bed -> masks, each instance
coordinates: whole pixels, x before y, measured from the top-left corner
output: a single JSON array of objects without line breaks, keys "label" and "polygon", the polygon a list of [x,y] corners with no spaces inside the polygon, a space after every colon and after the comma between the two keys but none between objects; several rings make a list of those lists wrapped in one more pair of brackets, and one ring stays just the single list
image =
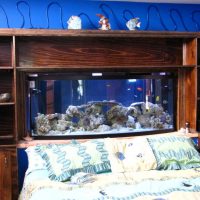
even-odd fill
[{"label": "bed", "polygon": [[124,139],[111,138],[97,139],[92,139],[82,142],[72,140],[69,144],[52,144],[31,146],[26,149],[29,164],[25,175],[23,187],[19,196],[19,200],[39,200],[43,199],[54,200],[102,200],[106,199],[121,200],[139,199],[158,200],[170,200],[175,199],[188,200],[199,199],[200,195],[200,155],[197,150],[195,145],[191,139],[183,136],[168,135],[162,134],[163,135],[152,136],[132,137]]}]

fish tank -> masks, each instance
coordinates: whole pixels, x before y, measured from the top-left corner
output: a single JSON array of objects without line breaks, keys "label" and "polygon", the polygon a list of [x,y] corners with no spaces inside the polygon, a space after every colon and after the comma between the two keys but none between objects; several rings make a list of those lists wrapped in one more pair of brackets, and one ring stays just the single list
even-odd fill
[{"label": "fish tank", "polygon": [[167,72],[146,73],[116,72],[105,72],[99,73],[81,72],[80,74],[74,73],[30,73],[27,77],[28,90],[27,101],[27,127],[32,137],[63,137],[75,138],[115,136],[122,136],[158,133],[175,131],[176,93],[176,77],[173,73]]}]

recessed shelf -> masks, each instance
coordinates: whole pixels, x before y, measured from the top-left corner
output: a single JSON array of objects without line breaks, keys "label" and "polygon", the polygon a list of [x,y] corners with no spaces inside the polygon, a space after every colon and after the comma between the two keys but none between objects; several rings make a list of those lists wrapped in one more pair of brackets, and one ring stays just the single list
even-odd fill
[{"label": "recessed shelf", "polygon": [[15,103],[13,102],[6,102],[4,103],[0,103],[0,106],[4,106],[15,105]]},{"label": "recessed shelf", "polygon": [[0,70],[7,70],[14,69],[12,66],[0,66]]},{"label": "recessed shelf", "polygon": [[13,137],[13,135],[11,134],[7,134],[9,135],[0,135],[0,140],[5,140],[14,138]]}]

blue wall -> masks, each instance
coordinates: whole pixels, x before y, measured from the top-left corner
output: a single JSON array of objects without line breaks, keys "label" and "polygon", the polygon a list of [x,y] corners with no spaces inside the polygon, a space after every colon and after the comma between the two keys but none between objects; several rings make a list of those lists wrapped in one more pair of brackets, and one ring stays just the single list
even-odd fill
[{"label": "blue wall", "polygon": [[141,22],[141,26],[140,30],[151,30],[184,31],[200,31],[200,5],[168,4],[133,3],[123,2],[94,1],[78,0],[58,0],[54,1],[50,0],[27,0],[23,1],[13,0],[0,0],[0,28],[37,28],[60,29],[65,29],[67,25],[66,22],[71,15],[79,15],[82,20],[82,29],[97,29],[99,18],[95,15],[99,13],[106,15],[110,19],[112,30],[121,29],[125,30],[127,29],[125,25],[126,21],[134,17],[139,17]]}]

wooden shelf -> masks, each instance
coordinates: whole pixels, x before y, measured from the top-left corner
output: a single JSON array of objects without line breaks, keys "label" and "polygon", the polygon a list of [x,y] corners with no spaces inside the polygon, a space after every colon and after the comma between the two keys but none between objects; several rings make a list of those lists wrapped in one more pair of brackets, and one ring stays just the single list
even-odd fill
[{"label": "wooden shelf", "polygon": [[142,38],[146,37],[150,38],[154,37],[159,38],[195,38],[199,36],[200,35],[196,32],[187,32],[167,31],[138,31],[118,30],[111,30],[107,31],[99,30],[77,30],[49,29],[9,29],[11,28],[6,29],[2,28],[0,31],[0,36],[21,36],[25,37],[34,36],[38,37],[39,36],[46,36],[53,37],[51,36],[60,37],[64,37],[62,36],[69,37],[120,37],[137,37]]},{"label": "wooden shelf", "polygon": [[6,135],[1,136],[0,134],[0,140],[4,140],[13,139],[13,134],[8,134]]},{"label": "wooden shelf", "polygon": [[0,70],[9,70],[14,69],[12,66],[0,66]]},{"label": "wooden shelf", "polygon": [[15,103],[13,102],[6,102],[4,103],[0,103],[0,106],[6,106],[15,105]]}]

